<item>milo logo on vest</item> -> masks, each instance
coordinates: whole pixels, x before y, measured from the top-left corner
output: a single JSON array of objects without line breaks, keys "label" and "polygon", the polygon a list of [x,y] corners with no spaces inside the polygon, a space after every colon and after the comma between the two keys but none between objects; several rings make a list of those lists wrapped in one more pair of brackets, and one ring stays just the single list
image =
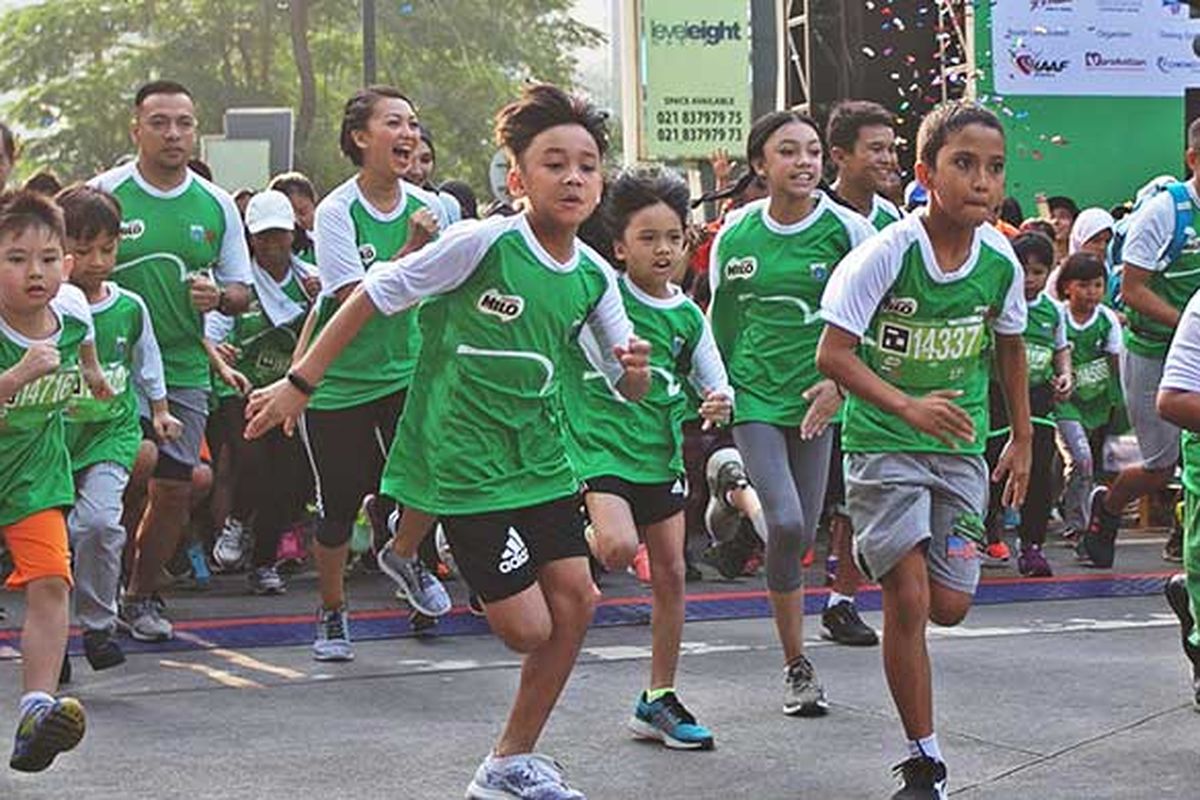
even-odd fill
[{"label": "milo logo on vest", "polygon": [[477,309],[483,313],[495,316],[506,322],[514,320],[522,314],[524,307],[524,299],[520,296],[502,294],[499,290],[492,288],[485,291],[480,297],[477,303]]},{"label": "milo logo on vest", "polygon": [[120,228],[120,238],[127,240],[136,240],[142,237],[146,230],[146,223],[140,219],[132,219],[134,220],[122,221]]},{"label": "milo logo on vest", "polygon": [[743,258],[733,258],[726,262],[725,269],[725,276],[726,280],[747,279],[752,278],[757,271],[757,261],[755,257],[750,256]]},{"label": "milo logo on vest", "polygon": [[359,251],[360,259],[364,267],[368,267],[376,261],[377,257],[377,251],[373,244],[367,243],[359,246]]}]

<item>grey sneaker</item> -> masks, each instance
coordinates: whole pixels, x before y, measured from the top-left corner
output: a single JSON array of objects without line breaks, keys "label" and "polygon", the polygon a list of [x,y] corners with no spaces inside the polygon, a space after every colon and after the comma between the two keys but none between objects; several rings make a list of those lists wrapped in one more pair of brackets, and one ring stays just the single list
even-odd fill
[{"label": "grey sneaker", "polygon": [[748,487],[749,483],[740,456],[735,448],[723,448],[713,453],[709,458],[706,467],[706,476],[709,492],[709,499],[705,513],[705,524],[711,537],[718,542],[727,541],[735,536],[739,524],[740,512],[726,502],[726,495],[730,490]]},{"label": "grey sneaker", "polygon": [[501,758],[490,756],[481,763],[467,789],[466,798],[470,800],[508,800],[515,798],[522,800],[586,800],[584,794],[569,787],[565,781],[565,774],[562,766],[548,756],[537,754],[522,754]]},{"label": "grey sneaker", "polygon": [[254,569],[247,577],[248,585],[250,592],[256,595],[278,595],[286,592],[286,585],[276,568],[271,565]]},{"label": "grey sneaker", "polygon": [[313,658],[318,661],[327,662],[338,662],[353,661],[354,655],[348,631],[348,612],[344,606],[334,610],[319,609],[317,613],[317,632],[313,647]]},{"label": "grey sneaker", "polygon": [[447,613],[451,608],[451,600],[443,585],[425,566],[419,557],[405,558],[396,554],[392,547],[394,539],[390,539],[377,554],[377,562],[381,571],[395,582],[398,587],[397,596],[403,598],[417,611],[429,617],[438,617]]},{"label": "grey sneaker", "polygon": [[811,717],[828,714],[829,706],[824,689],[817,677],[813,666],[806,656],[801,655],[785,669],[785,688],[783,708],[784,713],[788,715]]},{"label": "grey sneaker", "polygon": [[222,530],[218,535],[212,553],[214,562],[221,570],[226,572],[235,570],[242,564],[245,557],[248,541],[247,532],[242,522],[230,516],[226,518]]},{"label": "grey sneaker", "polygon": [[122,610],[123,621],[133,639],[144,642],[158,642],[170,640],[173,636],[172,624],[161,615],[158,602],[152,598],[126,598]]}]

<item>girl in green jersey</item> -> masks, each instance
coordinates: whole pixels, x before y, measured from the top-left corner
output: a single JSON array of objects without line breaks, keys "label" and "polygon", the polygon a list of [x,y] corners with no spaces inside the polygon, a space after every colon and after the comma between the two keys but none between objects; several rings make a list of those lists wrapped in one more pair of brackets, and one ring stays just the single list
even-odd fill
[{"label": "girl in green jersey", "polygon": [[510,156],[508,187],[527,207],[521,214],[456,227],[429,247],[368,275],[285,379],[251,396],[247,436],[257,436],[281,422],[290,427],[329,365],[381,311],[392,315],[421,303],[422,347],[408,400],[380,488],[406,505],[438,514],[463,577],[482,597],[490,626],[512,649],[525,654],[518,691],[504,731],[468,787],[468,797],[483,800],[500,797],[577,800],[584,796],[566,785],[560,768],[551,759],[531,752],[572,669],[598,594],[590,577],[576,479],[561,438],[560,375],[584,328],[600,343],[601,369],[615,390],[631,401],[644,397],[650,384],[649,345],[633,335],[611,268],[575,236],[580,225],[593,213],[600,199],[602,159],[607,140],[603,119],[591,105],[552,86],[527,88],[523,99],[504,108],[497,117],[497,137]]},{"label": "girl in green jersey", "polygon": [[819,190],[823,166],[823,144],[814,121],[794,112],[775,112],[758,120],[748,135],[747,162],[767,183],[769,196],[730,213],[712,246],[709,276],[712,289],[711,317],[714,336],[736,393],[733,436],[763,507],[767,530],[766,553],[767,587],[785,660],[784,711],[788,715],[822,716],[828,708],[825,692],[803,650],[803,579],[801,559],[812,543],[824,500],[832,438],[827,426],[842,400],[835,384],[818,376],[814,360],[822,324],[818,313],[825,284],[845,254],[876,232],[865,219]]},{"label": "girl in green jersey", "polygon": [[708,425],[729,420],[732,391],[703,313],[670,279],[684,257],[684,235],[689,199],[688,189],[680,178],[665,172],[634,169],[621,175],[609,188],[608,203],[614,254],[627,270],[619,280],[623,303],[637,334],[651,343],[651,389],[641,403],[631,404],[610,389],[594,363],[602,360],[591,337],[582,337],[584,348],[573,353],[563,392],[568,451],[577,473],[585,482],[585,500],[591,524],[589,542],[593,555],[609,570],[623,570],[633,562],[641,532],[648,552],[654,601],[651,621],[653,646],[649,689],[640,694],[629,726],[637,736],[657,740],[675,749],[712,749],[713,735],[696,721],[675,694],[674,683],[685,614],[684,503],[682,424],[694,411],[683,385],[689,382],[703,400],[698,412]]}]

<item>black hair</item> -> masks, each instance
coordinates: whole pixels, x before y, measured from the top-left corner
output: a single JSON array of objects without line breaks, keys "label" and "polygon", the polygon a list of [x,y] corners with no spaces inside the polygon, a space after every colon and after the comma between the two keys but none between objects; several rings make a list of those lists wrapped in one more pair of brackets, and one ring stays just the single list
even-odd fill
[{"label": "black hair", "polygon": [[765,180],[752,169],[742,175],[739,180],[721,189],[705,193],[693,200],[691,206],[695,208],[705,203],[716,202],[730,198],[739,200],[753,184],[763,191],[766,191]]},{"label": "black hair", "polygon": [[1054,264],[1054,243],[1050,237],[1039,231],[1029,231],[1020,234],[1013,239],[1011,245],[1021,264],[1025,267],[1031,259],[1038,261],[1048,269],[1052,268]]},{"label": "black hair", "polygon": [[[1189,148],[1193,150],[1200,150],[1200,118],[1196,118],[1189,124],[1187,132],[1187,143]],[[1193,1],[1193,6],[1196,4]]]},{"label": "black hair", "polygon": [[1024,215],[1019,201],[1015,197],[1007,196],[1001,203],[999,213],[1000,218],[1011,225],[1019,228],[1024,219]]},{"label": "black hair", "polygon": [[187,165],[189,170],[210,182],[213,182],[213,174],[209,165],[204,161],[198,158],[190,158]]},{"label": "black hair", "polygon": [[1046,220],[1039,218],[1032,218],[1024,221],[1020,227],[1025,232],[1037,232],[1042,234],[1053,241],[1055,238],[1055,230],[1053,225]]},{"label": "black hair", "polygon": [[798,122],[811,127],[824,148],[823,136],[820,129],[814,119],[806,114],[796,111],[774,111],[761,116],[755,120],[748,135],[746,152],[747,162],[753,168],[755,162],[763,160],[765,156],[764,149],[767,141],[771,135],[784,126],[793,122]]},{"label": "black hair", "polygon": [[872,101],[848,100],[837,104],[831,111],[826,130],[826,137],[831,147],[836,147],[848,151],[853,150],[857,142],[861,129],[865,127],[876,126],[895,127],[894,116],[881,105]]},{"label": "black hair", "polygon": [[498,145],[507,150],[511,160],[519,160],[536,136],[545,130],[561,125],[578,125],[584,128],[593,139],[602,158],[606,154],[608,146],[607,116],[586,99],[549,84],[534,84],[524,88],[520,99],[503,107],[495,116],[495,137]]},{"label": "black hair", "polygon": [[348,157],[355,166],[361,167],[363,162],[361,150],[353,139],[353,132],[365,130],[378,102],[386,98],[403,100],[415,110],[415,104],[405,95],[395,88],[387,85],[373,85],[358,90],[348,99],[344,107],[339,140],[341,152]]},{"label": "black hair", "polygon": [[63,187],[62,182],[52,170],[42,169],[30,176],[22,185],[22,189],[37,192],[49,197],[54,197]]},{"label": "black hair", "polygon": [[1130,214],[1132,210],[1131,203],[1127,202],[1113,206],[1110,210],[1110,213],[1114,220],[1114,221],[1118,221]]},{"label": "black hair", "polygon": [[1107,273],[1104,261],[1101,257],[1089,252],[1080,251],[1073,254],[1064,261],[1057,278],[1055,288],[1060,297],[1066,297],[1065,286],[1072,281],[1086,281],[1105,278]]},{"label": "black hair", "polygon": [[51,198],[37,192],[22,189],[0,195],[0,236],[8,235],[19,236],[31,227],[38,227],[48,231],[62,244],[65,238],[65,225],[62,211]]},{"label": "black hair", "polygon": [[678,217],[682,226],[686,227],[690,202],[690,193],[686,183],[673,172],[656,167],[638,166],[621,171],[609,188],[605,211],[613,238],[622,238],[631,218],[638,211],[661,202],[668,206]]},{"label": "black hair", "polygon": [[431,132],[429,131],[428,127],[423,124],[419,124],[418,127],[420,134],[420,140],[429,148],[432,160],[436,163],[437,157],[436,150]]},{"label": "black hair", "polygon": [[7,157],[7,159],[10,163],[16,160],[16,144],[14,135],[10,127],[3,122],[0,122],[0,148]]},{"label": "black hair", "polygon": [[950,135],[962,130],[969,125],[977,124],[994,130],[1005,136],[1004,129],[999,119],[992,111],[969,101],[956,100],[938,105],[922,120],[917,137],[917,151],[920,162],[931,168],[935,167],[938,153],[945,145]]},{"label": "black hair", "polygon": [[155,80],[144,84],[136,91],[134,104],[135,108],[140,108],[148,97],[156,95],[170,95],[181,94],[186,96],[191,100],[193,96],[183,84],[169,80]]},{"label": "black hair", "polygon": [[294,195],[301,195],[316,204],[318,199],[315,187],[311,180],[301,172],[293,171],[279,174],[273,177],[270,181],[267,188],[281,192],[290,197]]},{"label": "black hair", "polygon": [[450,180],[444,182],[438,187],[438,191],[451,195],[457,200],[462,214],[462,219],[478,219],[478,205],[475,193],[467,183],[460,181]]},{"label": "black hair", "polygon": [[605,180],[601,193],[601,201],[596,208],[580,226],[575,236],[602,256],[609,264],[616,264],[611,224],[605,209],[610,186],[609,182]]},{"label": "black hair", "polygon": [[80,242],[89,242],[102,234],[114,237],[119,236],[122,218],[122,209],[118,200],[111,194],[101,189],[78,183],[61,190],[55,197],[55,201],[61,209],[64,217],[66,236]]},{"label": "black hair", "polygon": [[1065,196],[1052,196],[1047,199],[1047,204],[1051,211],[1058,209],[1066,210],[1073,218],[1079,215],[1080,209],[1072,198]]}]

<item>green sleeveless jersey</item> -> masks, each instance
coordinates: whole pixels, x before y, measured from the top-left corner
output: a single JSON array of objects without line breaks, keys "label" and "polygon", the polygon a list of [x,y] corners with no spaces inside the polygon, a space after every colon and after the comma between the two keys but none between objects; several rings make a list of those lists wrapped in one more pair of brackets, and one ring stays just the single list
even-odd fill
[{"label": "green sleeveless jersey", "polygon": [[[663,483],[682,476],[682,423],[695,409],[694,397],[708,390],[729,393],[725,372],[701,310],[675,286],[671,298],[651,297],[624,275],[618,280],[624,306],[637,336],[651,343],[651,389],[641,401],[632,404],[612,389],[603,373],[592,365],[600,359],[594,339],[586,329],[581,337],[583,348],[567,350],[568,367],[564,370],[563,391],[568,453],[579,477],[615,476],[634,483]],[[696,389],[696,395],[686,390],[689,383]]]},{"label": "green sleeveless jersey", "polygon": [[162,362],[146,306],[138,296],[113,284],[106,284],[108,296],[90,307],[94,322],[97,355],[107,380],[116,395],[107,401],[96,400],[86,392],[71,400],[65,411],[66,439],[74,473],[99,462],[114,462],[131,470],[143,437],[135,388],[139,386],[147,399],[160,400],[166,396]]},{"label": "green sleeveless jersey", "polygon": [[405,504],[431,513],[460,515],[526,507],[572,495],[579,483],[567,457],[562,434],[560,384],[583,327],[589,328],[605,361],[599,367],[614,386],[623,371],[611,348],[627,341],[633,330],[623,308],[613,272],[601,257],[579,242],[569,263],[558,263],[540,246],[524,215],[457,225],[431,246],[368,274],[363,284],[375,307],[385,314],[400,312],[427,298],[421,309],[422,346],[413,381],[382,478],[381,491]]},{"label": "green sleeveless jersey", "polygon": [[[282,284],[276,283],[274,288],[267,287],[290,302],[286,309],[289,313],[276,314],[276,318],[287,317],[275,324],[260,295],[261,281],[275,281],[270,275],[256,266],[250,308],[232,319],[223,315],[211,315],[206,322],[206,333],[212,340],[230,343],[241,352],[233,367],[246,376],[255,388],[263,387],[283,377],[290,367],[293,352],[306,317],[310,302],[296,269],[289,270]],[[214,394],[220,398],[235,396],[236,391],[218,380]]]},{"label": "green sleeveless jersey", "polygon": [[1041,293],[1035,300],[1027,305],[1027,323],[1024,333],[1024,338],[1028,371],[1028,382],[1031,389],[1049,382],[1054,376],[1054,356],[1055,352],[1068,346],[1066,323],[1062,308],[1045,293]]},{"label": "green sleeveless jersey", "polygon": [[808,405],[801,395],[821,379],[815,367],[816,348],[823,326],[819,313],[821,295],[836,266],[848,252],[875,233],[862,216],[819,194],[814,210],[802,221],[785,227],[769,217],[767,198],[732,212],[718,233],[711,250],[709,276],[712,289],[710,310],[713,334],[737,396],[734,423],[763,422],[785,426],[800,425]]},{"label": "green sleeveless jersey", "polygon": [[[1169,192],[1163,191],[1135,215],[1122,251],[1125,263],[1153,272],[1147,284],[1153,293],[1181,312],[1200,286],[1200,239],[1198,235],[1200,207],[1193,183],[1189,180],[1187,187],[1192,200],[1192,219],[1186,230],[1187,239],[1179,256],[1171,263],[1163,263],[1162,255],[1173,237],[1175,228],[1175,207]],[[1173,330],[1129,307],[1127,311],[1129,325],[1124,334],[1125,345],[1131,352],[1145,357],[1161,359],[1165,357],[1173,334]]]},{"label": "green sleeveless jersey", "polygon": [[1107,422],[1112,409],[1120,399],[1119,377],[1111,369],[1109,357],[1119,355],[1121,343],[1121,325],[1115,314],[1105,306],[1098,306],[1089,320],[1079,325],[1068,313],[1067,334],[1071,349],[1074,389],[1068,402],[1058,405],[1057,416],[1061,419],[1078,421],[1089,431]]},{"label": "green sleeveless jersey", "polygon": [[[359,281],[378,264],[391,260],[407,241],[409,218],[423,207],[440,215],[442,206],[417,187],[402,181],[399,203],[392,212],[384,213],[372,206],[361,193],[356,178],[351,178],[325,197],[317,207],[314,232],[317,263],[322,286],[314,338],[339,307],[334,294],[340,288]],[[406,388],[411,381],[420,344],[417,308],[389,318],[378,316],[369,321],[355,340],[331,365],[309,407],[315,410],[330,410],[358,406]]]},{"label": "green sleeveless jersey", "polygon": [[974,419],[975,441],[955,449],[909,427],[904,421],[853,395],[846,402],[842,441],[845,452],[933,452],[955,454],[983,454],[988,430],[988,386],[994,334],[1021,335],[1027,323],[1021,268],[1006,239],[988,225],[977,227],[969,259],[951,274],[941,271],[920,215],[911,216],[893,225],[850,256],[834,276],[823,298],[822,314],[828,322],[861,338],[860,358],[885,381],[915,397],[937,390],[960,390],[963,394],[954,401]]},{"label": "green sleeveless jersey", "polygon": [[[74,488],[70,459],[64,437],[62,410],[71,400],[89,392],[78,371],[78,349],[81,344],[93,338],[92,325],[86,302],[78,288],[64,284],[50,306],[58,318],[59,330],[49,341],[56,345],[60,354],[60,368],[27,384],[0,405],[0,526],[9,525],[40,511],[71,505],[74,501]],[[0,373],[14,367],[35,342],[19,334],[0,319]]]},{"label": "green sleeveless jersey", "polygon": [[161,351],[168,387],[210,389],[209,362],[202,343],[203,331],[202,315],[191,305],[188,277],[211,272],[219,283],[250,283],[249,259],[241,218],[229,194],[190,172],[180,186],[166,193],[151,186],[138,173],[135,162],[99,175],[92,184],[113,194],[121,203],[123,218],[117,262],[112,278],[118,285],[139,295],[148,307]]}]

